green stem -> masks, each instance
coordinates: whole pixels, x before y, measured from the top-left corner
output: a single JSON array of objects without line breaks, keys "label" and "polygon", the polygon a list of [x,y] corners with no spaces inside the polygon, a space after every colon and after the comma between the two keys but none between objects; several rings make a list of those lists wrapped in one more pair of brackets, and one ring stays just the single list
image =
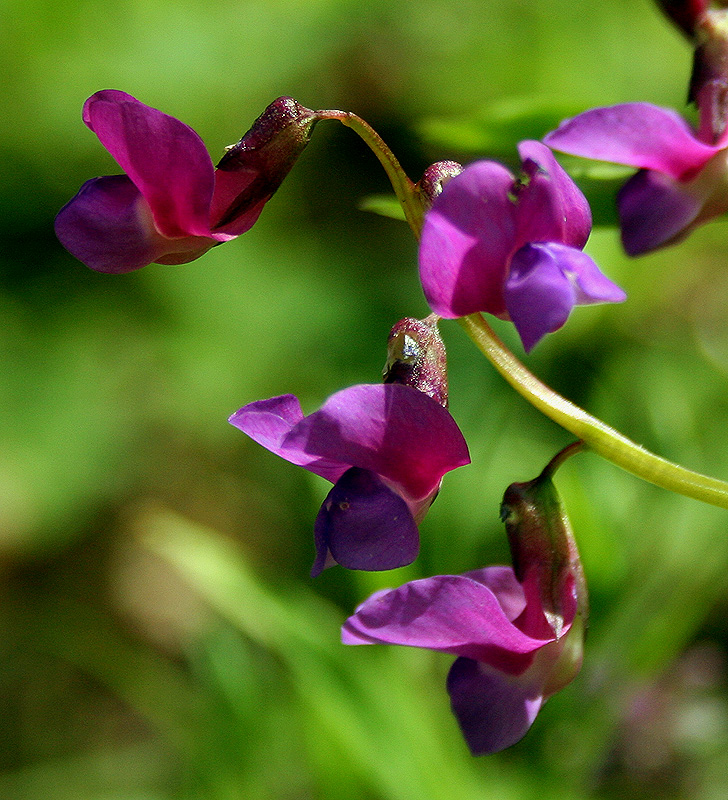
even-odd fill
[{"label": "green stem", "polygon": [[364,120],[353,113],[335,110],[317,110],[316,114],[319,119],[335,119],[353,130],[362,138],[379,160],[388,176],[397,197],[404,211],[406,219],[415,235],[419,239],[424,217],[424,209],[415,185],[406,174],[392,151],[375,130]]},{"label": "green stem", "polygon": [[473,314],[458,320],[476,345],[512,387],[541,412],[580,439],[592,450],[623,469],[653,484],[713,505],[728,509],[728,483],[686,469],[650,452],[564,398],[539,380],[510,352],[480,314]]},{"label": "green stem", "polygon": [[539,478],[547,479],[551,480],[559,467],[569,458],[573,455],[584,450],[586,446],[584,441],[580,439],[571,443],[558,452],[544,468]]}]

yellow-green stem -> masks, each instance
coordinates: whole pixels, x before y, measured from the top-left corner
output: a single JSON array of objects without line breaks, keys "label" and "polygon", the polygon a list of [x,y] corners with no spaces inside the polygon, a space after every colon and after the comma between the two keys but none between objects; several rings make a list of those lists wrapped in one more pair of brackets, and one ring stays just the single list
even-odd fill
[{"label": "yellow-green stem", "polygon": [[728,510],[728,483],[692,471],[653,454],[558,394],[533,375],[507,348],[480,314],[473,314],[458,320],[477,346],[512,387],[541,412],[580,439],[592,450],[623,469],[645,480],[661,487]]}]

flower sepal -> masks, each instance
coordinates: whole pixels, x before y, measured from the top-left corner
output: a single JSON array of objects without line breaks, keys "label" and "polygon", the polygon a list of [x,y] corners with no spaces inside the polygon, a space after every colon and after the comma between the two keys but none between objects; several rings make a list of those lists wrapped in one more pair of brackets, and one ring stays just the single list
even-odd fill
[{"label": "flower sepal", "polygon": [[[310,140],[314,128],[319,119],[316,112],[303,106],[292,98],[283,96],[278,98],[265,109],[238,143],[229,147],[217,166],[216,196],[212,211],[215,229],[221,229],[233,223],[239,225],[241,220],[253,215],[257,218],[259,211],[279,187]],[[240,174],[250,174],[251,182],[240,185]]]},{"label": "flower sepal", "polygon": [[[584,576],[571,526],[547,468],[538,478],[528,482],[511,484],[506,490],[501,507],[501,518],[505,524],[516,578],[527,588],[538,593],[539,605],[550,627],[558,640],[565,626],[565,620],[573,620],[576,610],[585,620],[587,597]],[[573,606],[577,597],[578,609]]]},{"label": "flower sepal", "polygon": [[433,314],[422,320],[411,318],[404,318],[394,325],[389,334],[387,345],[387,359],[383,372],[383,382],[409,385],[433,398],[444,408],[448,408],[448,388],[446,354],[445,346],[438,329],[438,317]]}]

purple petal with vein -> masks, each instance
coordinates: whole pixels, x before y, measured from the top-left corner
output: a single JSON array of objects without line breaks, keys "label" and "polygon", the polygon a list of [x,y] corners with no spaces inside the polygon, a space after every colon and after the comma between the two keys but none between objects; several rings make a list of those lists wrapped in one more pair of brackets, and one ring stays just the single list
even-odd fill
[{"label": "purple petal with vein", "polygon": [[481,661],[512,675],[522,674],[532,662],[534,653],[553,639],[538,639],[526,635],[509,620],[492,589],[464,575],[445,575],[411,582],[388,592],[375,595],[358,607],[342,628],[342,641],[346,644],[372,643],[405,645],[456,654]]},{"label": "purple petal with vein", "polygon": [[388,570],[411,564],[419,552],[419,536],[417,527],[405,501],[375,474],[367,470],[351,468],[340,477],[321,506],[314,528],[317,556],[311,573],[314,578],[326,567],[328,554],[338,563],[349,569],[370,570]]},{"label": "purple petal with vein", "polygon": [[504,613],[511,622],[515,620],[523,613],[526,603],[526,598],[523,587],[516,578],[512,568],[504,566],[491,566],[467,572],[463,576],[482,584],[491,590],[497,598]]},{"label": "purple petal with vein", "polygon": [[547,146],[538,141],[522,141],[517,147],[523,162],[523,168],[526,174],[526,183],[518,190],[518,227],[516,235],[517,248],[530,242],[560,242],[580,249],[584,247],[591,230],[591,213],[585,197],[573,181],[558,163]]},{"label": "purple petal with vein", "polygon": [[574,155],[663,172],[676,179],[682,179],[705,164],[720,149],[700,142],[686,122],[675,112],[646,103],[628,103],[620,105],[592,109],[561,123],[558,129],[546,135],[543,140],[549,147]]},{"label": "purple petal with vein", "polygon": [[125,176],[108,176],[88,180],[56,217],[55,228],[58,239],[69,252],[92,269],[107,273],[123,273],[138,269],[163,257],[176,257],[179,262],[192,260],[211,247],[215,242],[195,237],[171,240],[160,235],[155,228],[146,202],[134,184]]},{"label": "purple petal with vein", "polygon": [[306,417],[294,427],[283,442],[286,452],[297,452],[370,470],[401,486],[411,500],[424,499],[436,489],[444,473],[470,462],[467,446],[461,432],[450,414],[433,399],[412,387],[395,384],[355,385],[332,395],[318,411]]},{"label": "purple petal with vein", "polygon": [[335,483],[350,465],[337,459],[323,459],[317,455],[308,453],[305,449],[287,444],[286,439],[291,431],[299,423],[305,419],[298,400],[294,395],[289,394],[268,399],[252,402],[237,411],[229,418],[229,422],[265,448],[296,465],[303,467]]}]

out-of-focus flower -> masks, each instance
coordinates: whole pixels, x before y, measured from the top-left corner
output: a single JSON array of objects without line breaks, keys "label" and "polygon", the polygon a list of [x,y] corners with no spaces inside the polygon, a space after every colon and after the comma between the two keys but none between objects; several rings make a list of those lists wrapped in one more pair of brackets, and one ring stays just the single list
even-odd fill
[{"label": "out-of-focus flower", "polygon": [[506,492],[501,513],[506,523],[515,567],[491,567],[459,575],[446,575],[410,582],[397,589],[378,592],[358,607],[341,629],[344,644],[401,644],[457,655],[446,682],[453,710],[470,749],[476,755],[497,752],[519,741],[527,732],[546,699],[574,679],[581,666],[587,607],[586,588],[573,536],[548,474],[544,474],[533,482],[512,485]]},{"label": "out-of-focus flower", "polygon": [[640,170],[624,184],[617,197],[623,245],[629,255],[639,255],[680,240],[698,226],[728,211],[728,131],[714,144],[709,144],[699,138],[685,121],[674,111],[639,102],[592,109],[564,122],[544,138],[545,143],[557,150],[580,156],[632,166]]},{"label": "out-of-focus flower", "polygon": [[592,259],[582,251],[591,229],[591,215],[586,199],[546,147],[539,142],[527,141],[518,144],[524,172],[518,180],[499,162],[477,161],[447,181],[425,217],[419,253],[420,275],[426,297],[433,311],[443,317],[454,318],[482,311],[513,321],[528,352],[543,336],[562,327],[575,305],[625,300],[624,292],[601,273]]},{"label": "out-of-focus flower", "polygon": [[438,492],[444,473],[470,462],[467,447],[459,428],[447,410],[430,396],[409,386],[394,383],[383,385],[356,385],[332,395],[319,410],[304,417],[298,399],[291,394],[250,403],[231,416],[230,422],[268,450],[335,483],[322,505],[315,523],[316,558],[311,572],[314,576],[335,562],[352,569],[383,570],[411,564],[419,551],[418,525]]},{"label": "out-of-focus flower", "polygon": [[239,143],[229,148],[216,170],[200,137],[192,128],[118,90],[103,90],[91,96],[84,105],[83,120],[127,174],[101,177],[87,181],[56,217],[56,234],[66,249],[93,270],[121,274],[153,263],[180,264],[196,259],[216,244],[232,239],[249,230],[306,145],[318,117],[291,98],[281,97],[269,106]]}]

